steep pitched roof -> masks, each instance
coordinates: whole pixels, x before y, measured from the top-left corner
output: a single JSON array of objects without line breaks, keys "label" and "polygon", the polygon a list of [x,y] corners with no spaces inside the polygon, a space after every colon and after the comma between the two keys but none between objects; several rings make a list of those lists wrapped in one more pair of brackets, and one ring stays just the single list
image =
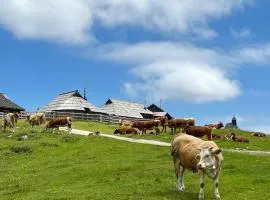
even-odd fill
[{"label": "steep pitched roof", "polygon": [[151,113],[152,111],[154,115],[156,117],[166,116],[170,119],[174,118],[169,114],[169,113],[165,111],[155,104],[151,104],[151,105],[147,107],[149,111],[150,109]]},{"label": "steep pitched roof", "polygon": [[149,110],[142,104],[141,103],[137,103],[119,100],[113,99],[108,99],[108,100],[103,107],[99,109],[102,112],[112,115],[127,117],[134,118],[143,118],[143,114],[152,115],[154,114]]},{"label": "steep pitched roof", "polygon": [[3,93],[0,93],[0,108],[5,109],[19,111],[24,111],[25,109],[16,104],[9,99],[8,96]]},{"label": "steep pitched roof", "polygon": [[91,111],[96,112],[97,110],[97,108],[92,104],[85,100],[82,96],[78,91],[79,90],[74,90],[76,91],[66,92],[61,94],[56,97],[52,102],[40,109],[40,111],[45,112],[57,111],[66,110],[74,110],[81,111],[85,112],[88,108]]},{"label": "steep pitched roof", "polygon": [[151,105],[147,107],[147,108],[153,112],[165,112],[165,111],[155,104],[151,104]]}]

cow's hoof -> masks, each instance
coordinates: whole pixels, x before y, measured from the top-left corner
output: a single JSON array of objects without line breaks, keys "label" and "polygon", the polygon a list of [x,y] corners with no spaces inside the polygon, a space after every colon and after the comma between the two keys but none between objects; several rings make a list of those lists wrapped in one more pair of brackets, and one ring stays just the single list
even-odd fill
[{"label": "cow's hoof", "polygon": [[185,186],[177,186],[178,191],[180,192],[184,192],[185,190]]},{"label": "cow's hoof", "polygon": [[199,195],[199,200],[204,200],[204,196],[203,195]]},{"label": "cow's hoof", "polygon": [[218,194],[216,197],[216,200],[221,200],[220,196]]}]

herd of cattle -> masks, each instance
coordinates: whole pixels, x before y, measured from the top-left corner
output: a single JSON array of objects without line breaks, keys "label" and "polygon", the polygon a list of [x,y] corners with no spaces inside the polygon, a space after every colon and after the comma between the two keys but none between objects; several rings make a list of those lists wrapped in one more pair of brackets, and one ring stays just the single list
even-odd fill
[{"label": "herd of cattle", "polygon": [[[72,118],[70,117],[59,117],[51,119],[47,122],[46,123],[46,118],[44,113],[35,113],[37,114],[28,115],[26,116],[26,120],[30,125],[32,127],[36,125],[39,126],[44,126],[42,127],[46,130],[49,129],[53,129],[58,128],[61,126],[67,126],[70,132],[72,124]],[[14,132],[16,127],[19,116],[17,113],[7,113],[9,114],[5,114],[3,118],[3,124],[4,125],[0,124],[0,127],[3,127],[5,133],[7,130],[7,128],[11,128],[12,130],[12,132]]]},{"label": "herd of cattle", "polygon": [[[208,140],[218,139],[231,140],[237,142],[249,142],[249,140],[241,137],[237,137],[235,133],[220,135],[222,134],[214,134],[212,129],[220,129],[224,127],[222,122],[215,124],[207,124],[203,126],[195,126],[195,119],[191,118],[181,118],[168,120],[166,116],[161,117],[157,117],[153,119],[145,121],[137,121],[123,120],[119,120],[119,125],[122,127],[115,130],[113,134],[119,134],[123,135],[128,134],[141,134],[146,133],[147,130],[154,130],[155,132],[151,131],[150,133],[155,134],[159,134],[160,132],[159,126],[162,128],[161,132],[166,132],[167,127],[171,129],[171,133],[176,133],[177,129],[181,130],[187,134],[200,138],[207,135]],[[261,137],[265,137],[264,133],[257,132],[252,134],[254,136]]]},{"label": "herd of cattle", "polygon": [[[171,153],[173,160],[177,182],[177,187],[180,192],[184,192],[185,188],[183,177],[185,169],[191,170],[194,172],[198,172],[200,176],[200,183],[199,200],[204,200],[204,176],[206,175],[214,180],[214,194],[216,199],[220,199],[220,196],[218,188],[219,184],[219,178],[223,157],[220,149],[212,139],[222,139],[231,140],[237,142],[250,142],[245,138],[237,137],[235,133],[232,133],[228,135],[213,134],[213,129],[220,129],[224,126],[221,122],[217,124],[209,124],[202,126],[195,126],[195,120],[192,118],[172,119],[170,120],[165,116],[161,117],[158,117],[154,119],[146,121],[138,121],[120,120],[118,125],[123,126],[115,130],[113,134],[146,134],[146,130],[154,130],[156,135],[160,133],[159,127],[163,127],[161,131],[165,133],[168,126],[171,130],[171,133],[176,133],[178,128],[182,130],[182,132],[175,136],[171,144]],[[61,126],[67,126],[71,131],[72,121],[72,117],[59,117],[51,119],[46,122],[45,113],[37,113],[35,114],[26,116],[26,120],[31,127],[43,125],[44,129],[51,129],[58,128]],[[5,131],[9,128],[15,129],[19,115],[15,113],[10,113],[5,115],[4,116],[4,122],[3,126]],[[257,133],[252,133],[253,136],[261,137],[265,137],[264,133],[255,132]],[[208,141],[201,140],[200,138],[207,135]]]}]

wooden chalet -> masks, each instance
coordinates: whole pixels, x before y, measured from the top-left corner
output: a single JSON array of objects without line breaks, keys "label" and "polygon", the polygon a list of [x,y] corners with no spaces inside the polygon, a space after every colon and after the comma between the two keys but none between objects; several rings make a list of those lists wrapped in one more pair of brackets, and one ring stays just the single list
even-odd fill
[{"label": "wooden chalet", "polygon": [[24,111],[26,110],[9,99],[7,95],[3,93],[0,93],[0,112],[6,112],[4,113],[11,112],[19,112]]},{"label": "wooden chalet", "polygon": [[154,117],[167,116],[169,120],[170,119],[174,118],[169,114],[169,113],[165,111],[155,104],[152,104],[146,108],[152,112]]}]

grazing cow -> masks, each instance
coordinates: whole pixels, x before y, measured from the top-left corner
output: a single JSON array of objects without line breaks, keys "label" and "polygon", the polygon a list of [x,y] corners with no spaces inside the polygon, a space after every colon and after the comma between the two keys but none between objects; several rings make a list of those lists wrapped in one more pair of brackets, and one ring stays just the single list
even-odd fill
[{"label": "grazing cow", "polygon": [[187,126],[194,126],[195,124],[195,120],[192,118],[184,118],[180,119],[172,119],[168,121],[168,127],[172,128],[171,129],[171,133],[176,133],[176,129],[179,128],[185,128]]},{"label": "grazing cow", "polygon": [[27,120],[32,128],[34,125],[38,125],[45,124],[46,120],[45,115],[44,113],[38,113],[31,115],[27,115],[26,118],[26,122]]},{"label": "grazing cow", "polygon": [[133,123],[133,122],[129,120],[125,120],[121,119],[119,120],[119,124],[120,126],[124,126],[131,127]]},{"label": "grazing cow", "polygon": [[214,185],[215,189],[214,193],[216,199],[220,199],[220,196],[218,188],[219,182],[219,177],[221,169],[221,165],[223,160],[223,157],[221,151],[214,141],[204,141],[198,138],[183,133],[179,133],[173,140],[171,144],[171,155],[172,155],[175,168],[175,172],[177,180],[177,187],[180,192],[184,192],[185,188],[183,180],[183,176],[185,169],[192,170],[195,174],[195,172],[199,172],[200,176],[200,186],[199,199],[202,200],[204,199],[204,175],[206,175],[214,180]]},{"label": "grazing cow", "polygon": [[259,132],[255,132],[251,134],[252,136],[261,137],[266,137],[266,134]]},{"label": "grazing cow", "polygon": [[61,126],[67,126],[68,128],[69,133],[71,130],[72,122],[72,118],[70,117],[56,117],[58,118],[54,118],[49,121],[45,126],[45,129],[50,129],[59,128]]},{"label": "grazing cow", "polygon": [[159,117],[154,117],[155,120],[159,120],[160,122],[160,126],[162,126],[162,128],[161,132],[165,131],[166,133],[166,128],[168,124],[168,117],[166,116],[161,116]]},{"label": "grazing cow", "polygon": [[224,139],[228,140],[231,138],[225,134],[226,135],[220,135],[212,133],[212,139]]},{"label": "grazing cow", "polygon": [[197,137],[202,137],[206,135],[208,139],[208,140],[212,140],[212,129],[208,127],[204,126],[186,126],[184,129],[185,133],[189,135],[191,135]]},{"label": "grazing cow", "polygon": [[17,121],[19,117],[20,116],[16,113],[9,113],[5,115],[4,116],[4,132],[6,132],[6,128],[8,127],[13,129],[12,131],[13,133],[16,126],[17,122]]},{"label": "grazing cow", "polygon": [[235,133],[231,133],[231,139],[235,142],[240,142],[249,143],[249,141],[247,138],[243,138],[239,137],[241,138],[236,137],[236,134]]},{"label": "grazing cow", "polygon": [[116,129],[114,132],[114,134],[118,134],[122,135],[129,134],[136,134],[140,133],[140,130],[136,128],[122,128],[120,129]]},{"label": "grazing cow", "polygon": [[146,130],[151,130],[155,129],[157,135],[159,133],[159,129],[158,128],[160,124],[160,121],[158,120],[150,120],[148,121],[137,121],[133,122],[132,127],[132,128],[136,128],[140,130],[141,132],[146,134]]},{"label": "grazing cow", "polygon": [[216,124],[208,124],[204,125],[206,126],[213,129],[220,129],[224,127],[223,123],[221,122],[220,122]]}]

